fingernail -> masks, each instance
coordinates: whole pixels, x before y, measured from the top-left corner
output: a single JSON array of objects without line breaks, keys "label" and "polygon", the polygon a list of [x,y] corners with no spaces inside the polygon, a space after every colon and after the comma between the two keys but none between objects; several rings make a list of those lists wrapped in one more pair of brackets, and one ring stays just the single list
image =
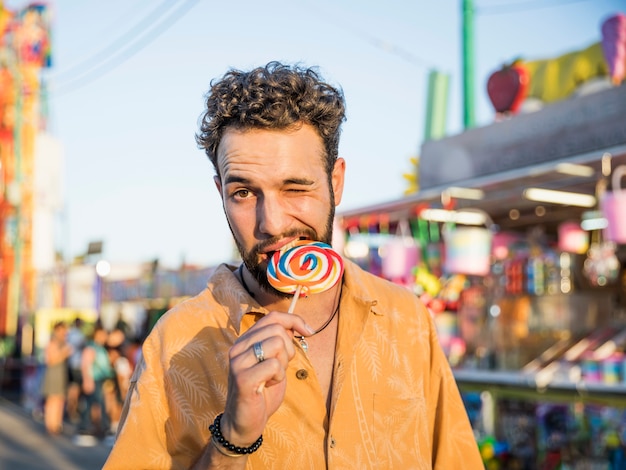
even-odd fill
[{"label": "fingernail", "polygon": [[305,323],[305,327],[309,334],[313,335],[315,332],[315,331],[312,327]]}]

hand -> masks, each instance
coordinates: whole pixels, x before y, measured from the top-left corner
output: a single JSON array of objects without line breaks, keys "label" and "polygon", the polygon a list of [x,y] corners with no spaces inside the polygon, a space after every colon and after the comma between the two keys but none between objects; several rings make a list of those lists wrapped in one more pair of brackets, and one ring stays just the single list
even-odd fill
[{"label": "hand", "polygon": [[[229,351],[229,370],[228,391],[225,411],[220,423],[224,437],[232,443],[243,447],[251,445],[261,435],[270,416],[278,409],[284,398],[286,387],[286,371],[289,361],[296,355],[293,340],[294,331],[303,336],[313,335],[313,331],[300,316],[273,311],[269,313],[241,336]],[[260,343],[263,350],[264,360],[259,362],[254,351],[254,343]]]}]

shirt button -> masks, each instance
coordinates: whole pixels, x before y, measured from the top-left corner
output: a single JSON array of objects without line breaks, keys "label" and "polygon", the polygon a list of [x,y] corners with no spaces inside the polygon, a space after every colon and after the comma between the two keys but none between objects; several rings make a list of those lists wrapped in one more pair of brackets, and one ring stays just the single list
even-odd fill
[{"label": "shirt button", "polygon": [[336,442],[334,438],[334,437],[331,436],[330,439],[330,448],[334,448],[336,446]]},{"label": "shirt button", "polygon": [[305,369],[301,369],[296,372],[296,378],[300,380],[304,380],[307,379],[309,374],[308,373]]}]

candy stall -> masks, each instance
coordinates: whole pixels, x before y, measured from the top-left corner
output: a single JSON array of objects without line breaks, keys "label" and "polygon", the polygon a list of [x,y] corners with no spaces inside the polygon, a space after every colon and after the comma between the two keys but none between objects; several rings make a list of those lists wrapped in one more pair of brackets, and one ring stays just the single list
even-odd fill
[{"label": "candy stall", "polygon": [[487,468],[535,469],[568,468],[626,469],[626,84],[558,102],[532,113],[520,114],[461,134],[424,142],[420,152],[418,192],[404,198],[338,213],[344,255],[370,271],[413,290],[429,308],[437,327],[440,342],[453,368]]}]

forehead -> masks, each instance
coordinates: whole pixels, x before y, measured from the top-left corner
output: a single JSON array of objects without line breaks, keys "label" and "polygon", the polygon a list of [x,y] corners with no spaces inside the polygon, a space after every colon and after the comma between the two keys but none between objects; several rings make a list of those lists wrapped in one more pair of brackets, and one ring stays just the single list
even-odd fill
[{"label": "forehead", "polygon": [[262,170],[264,168],[278,172],[282,169],[301,167],[311,170],[317,167],[324,168],[324,148],[322,139],[314,128],[309,125],[303,125],[297,128],[280,130],[260,129],[242,130],[231,128],[226,130],[219,145],[217,155],[217,162],[220,173],[223,177],[230,172]]}]

